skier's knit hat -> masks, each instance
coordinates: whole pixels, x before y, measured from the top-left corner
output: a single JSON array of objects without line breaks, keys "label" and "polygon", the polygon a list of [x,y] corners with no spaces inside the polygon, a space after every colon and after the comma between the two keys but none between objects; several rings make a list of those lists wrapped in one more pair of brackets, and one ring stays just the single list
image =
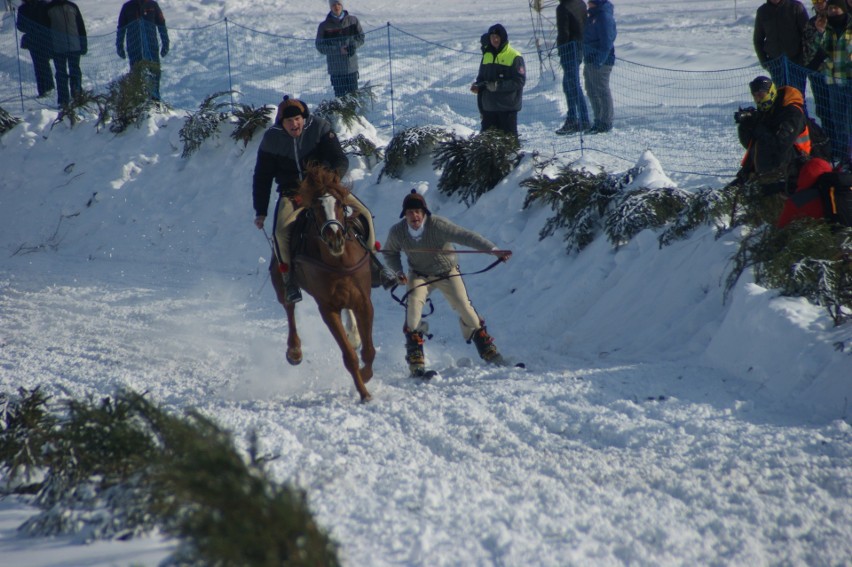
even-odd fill
[{"label": "skier's knit hat", "polygon": [[400,218],[404,217],[406,210],[413,209],[422,209],[427,215],[431,215],[431,212],[428,208],[424,197],[417,192],[416,189],[411,189],[411,192],[403,199],[402,211],[400,214]]},{"label": "skier's knit hat", "polygon": [[341,4],[342,7],[342,1],[340,0],[328,0],[329,7],[331,8],[336,4]]},{"label": "skier's knit hat", "polygon": [[846,0],[827,0],[826,6],[835,6],[841,8],[844,14],[848,12],[848,8]]}]

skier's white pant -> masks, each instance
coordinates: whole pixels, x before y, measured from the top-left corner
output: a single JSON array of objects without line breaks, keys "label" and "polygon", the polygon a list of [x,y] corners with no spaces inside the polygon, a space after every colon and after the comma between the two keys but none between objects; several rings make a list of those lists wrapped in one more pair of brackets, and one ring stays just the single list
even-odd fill
[{"label": "skier's white pant", "polygon": [[463,339],[467,341],[482,325],[481,319],[473,307],[458,269],[454,269],[448,273],[451,277],[444,278],[429,284],[417,287],[426,282],[436,280],[437,276],[425,277],[412,272],[408,274],[408,287],[410,291],[407,300],[406,326],[412,330],[417,330],[421,324],[422,310],[428,296],[434,288],[439,290],[453,309],[459,316],[459,323]]}]

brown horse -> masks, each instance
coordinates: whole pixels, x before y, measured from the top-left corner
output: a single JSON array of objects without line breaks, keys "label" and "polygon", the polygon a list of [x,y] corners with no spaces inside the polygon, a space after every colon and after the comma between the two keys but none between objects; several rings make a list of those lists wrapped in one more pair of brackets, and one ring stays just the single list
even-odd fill
[{"label": "brown horse", "polygon": [[[303,206],[302,219],[294,222],[290,240],[295,243],[301,239],[293,254],[291,274],[303,289],[315,299],[322,317],[342,352],[345,367],[352,377],[362,402],[372,398],[365,385],[373,375],[372,365],[375,357],[375,349],[372,341],[373,307],[371,300],[371,273],[369,252],[356,240],[356,226],[361,226],[361,221],[348,215],[344,202],[350,190],[342,184],[336,174],[322,167],[310,166],[298,192]],[[286,292],[283,280],[276,266],[271,270],[273,283],[279,302],[284,306],[288,320],[288,340],[287,361],[294,365],[302,362],[301,344],[296,325],[295,305],[285,302]],[[359,368],[358,356],[348,337],[341,314],[342,310],[351,310],[361,338],[361,358],[364,366]]]}]

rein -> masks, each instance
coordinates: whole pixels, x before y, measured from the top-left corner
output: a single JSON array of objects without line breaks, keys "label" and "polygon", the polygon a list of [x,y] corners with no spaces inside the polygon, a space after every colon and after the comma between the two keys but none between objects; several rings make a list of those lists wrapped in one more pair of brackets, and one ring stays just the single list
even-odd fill
[{"label": "rein", "polygon": [[[393,293],[399,285],[394,285],[390,290],[391,295],[394,300],[402,306],[407,308],[407,298],[413,290],[453,277],[458,277],[481,274],[487,272],[503,262],[500,257],[488,266],[478,271],[443,275],[417,285],[408,290],[400,299]],[[434,311],[434,306],[428,297],[427,301],[430,305],[430,312],[421,316],[425,318]],[[472,251],[462,251],[460,252],[479,253],[489,253],[494,252]],[[446,250],[441,252],[447,253]],[[416,250],[419,252],[422,250]],[[429,249],[424,249],[428,251]]]}]

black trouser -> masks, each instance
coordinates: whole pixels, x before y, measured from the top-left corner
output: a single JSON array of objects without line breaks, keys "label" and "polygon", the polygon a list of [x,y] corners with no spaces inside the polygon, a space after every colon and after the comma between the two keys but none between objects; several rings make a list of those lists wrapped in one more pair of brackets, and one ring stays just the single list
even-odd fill
[{"label": "black trouser", "polygon": [[34,69],[38,95],[40,97],[45,95],[55,88],[54,80],[50,65],[50,57],[48,53],[41,49],[33,49],[29,49]]},{"label": "black trouser", "polygon": [[514,136],[518,138],[517,121],[518,111],[482,111],[482,133],[490,128],[496,128]]}]

